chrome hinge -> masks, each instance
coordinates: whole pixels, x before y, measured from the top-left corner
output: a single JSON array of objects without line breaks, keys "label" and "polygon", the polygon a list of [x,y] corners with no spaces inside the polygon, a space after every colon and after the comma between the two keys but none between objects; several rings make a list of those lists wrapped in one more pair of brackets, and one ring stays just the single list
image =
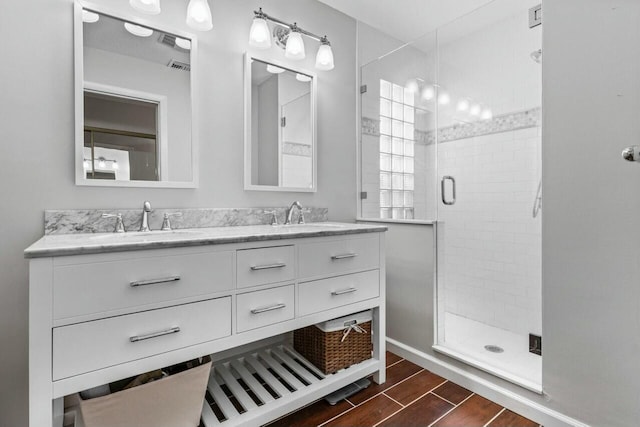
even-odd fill
[{"label": "chrome hinge", "polygon": [[286,127],[286,117],[282,117],[281,120],[281,127]]},{"label": "chrome hinge", "polygon": [[360,93],[363,94],[367,92],[367,85],[361,85],[360,88]]}]

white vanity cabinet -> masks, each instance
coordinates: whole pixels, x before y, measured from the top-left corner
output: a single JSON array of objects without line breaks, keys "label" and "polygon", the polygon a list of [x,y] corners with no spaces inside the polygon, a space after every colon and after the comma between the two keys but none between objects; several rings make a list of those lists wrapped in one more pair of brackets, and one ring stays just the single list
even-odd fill
[{"label": "white vanity cabinet", "polygon": [[[376,381],[385,381],[385,287],[384,228],[360,226],[348,233],[312,233],[291,238],[282,235],[251,241],[244,236],[235,241],[227,235],[219,244],[214,237],[194,241],[185,239],[169,244],[140,244],[133,250],[125,245],[108,245],[104,252],[90,244],[73,251],[59,238],[61,250],[56,250],[55,238],[45,237],[24,252],[30,261],[30,427],[62,426],[62,397],[99,385],[211,353],[215,364],[210,378],[222,378],[231,389],[237,377],[250,385],[257,384],[250,374],[281,370],[297,383],[294,392],[277,386],[280,396],[276,400],[259,388],[255,394],[266,397],[259,406],[248,401],[244,413],[231,413],[221,425],[259,425],[286,414],[360,378],[373,374]],[[373,309],[373,359],[332,375],[313,375],[301,370],[303,378],[308,377],[308,384],[302,384],[279,365],[288,363],[296,371],[302,364],[289,346],[256,351],[250,344],[271,337],[287,338],[286,332],[367,309]],[[203,421],[206,426],[218,424],[206,403],[203,408]],[[212,383],[209,390],[215,399],[219,386]],[[246,352],[248,347],[254,351],[235,359],[229,355]],[[216,366],[216,354],[224,351],[224,359]],[[225,410],[225,402],[218,406]]]}]

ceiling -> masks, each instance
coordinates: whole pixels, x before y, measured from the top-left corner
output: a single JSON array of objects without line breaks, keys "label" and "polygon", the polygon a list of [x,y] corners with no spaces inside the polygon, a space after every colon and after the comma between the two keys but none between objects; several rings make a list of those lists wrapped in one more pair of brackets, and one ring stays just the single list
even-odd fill
[{"label": "ceiling", "polygon": [[461,16],[491,2],[490,0],[353,0],[318,0],[331,7],[402,41],[409,42],[448,23]]}]

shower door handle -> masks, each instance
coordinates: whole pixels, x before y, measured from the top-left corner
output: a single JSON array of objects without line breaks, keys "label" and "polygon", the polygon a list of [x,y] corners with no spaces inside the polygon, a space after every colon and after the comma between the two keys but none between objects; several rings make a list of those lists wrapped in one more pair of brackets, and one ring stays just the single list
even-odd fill
[{"label": "shower door handle", "polygon": [[[441,182],[441,194],[442,202],[446,205],[454,205],[456,202],[456,182],[454,177],[452,176],[443,176]],[[451,200],[447,200],[445,193],[445,181],[446,181],[449,180],[452,182],[452,198]]]}]

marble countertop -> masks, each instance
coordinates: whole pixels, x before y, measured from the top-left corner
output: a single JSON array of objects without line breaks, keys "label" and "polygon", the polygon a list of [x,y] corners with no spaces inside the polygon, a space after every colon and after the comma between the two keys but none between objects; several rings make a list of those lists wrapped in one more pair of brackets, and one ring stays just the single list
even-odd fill
[{"label": "marble countertop", "polygon": [[46,235],[25,250],[23,255],[27,258],[50,257],[152,249],[233,243],[312,237],[366,233],[387,231],[387,227],[381,225],[326,222],[314,222],[316,223],[271,226],[267,225],[234,226],[203,228],[181,229],[168,231],[135,232],[119,233],[98,233]]}]

